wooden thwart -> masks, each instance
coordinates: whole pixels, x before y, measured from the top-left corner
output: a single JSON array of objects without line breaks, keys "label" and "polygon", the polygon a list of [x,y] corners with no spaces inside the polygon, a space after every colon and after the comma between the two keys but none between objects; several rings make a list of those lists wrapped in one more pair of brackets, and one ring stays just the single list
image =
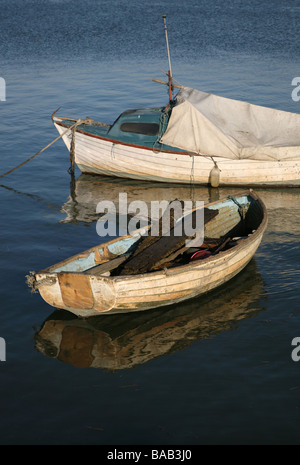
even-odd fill
[{"label": "wooden thwart", "polygon": [[108,272],[119,266],[121,264],[128,258],[130,254],[126,254],[121,256],[104,263],[95,266],[85,271],[85,274],[90,274],[94,275],[95,274],[100,275]]},{"label": "wooden thwart", "polygon": [[[122,265],[116,270],[114,274],[123,275],[133,275],[161,269],[168,263],[186,250],[187,250],[186,241],[191,239],[196,235],[190,236],[186,236],[184,226],[181,237],[174,234],[175,226],[173,225],[170,230],[168,235],[164,235],[159,237],[152,237],[150,229],[150,235],[142,239],[140,245],[133,255]],[[218,214],[218,210],[210,210],[204,207],[204,225]],[[183,219],[183,221],[189,221],[192,223],[196,215],[196,210]]]}]

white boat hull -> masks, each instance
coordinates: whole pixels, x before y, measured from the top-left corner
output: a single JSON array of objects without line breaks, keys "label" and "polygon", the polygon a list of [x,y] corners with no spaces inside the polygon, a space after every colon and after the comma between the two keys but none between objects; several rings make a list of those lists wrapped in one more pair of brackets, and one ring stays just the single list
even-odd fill
[{"label": "white boat hull", "polygon": [[[214,164],[211,158],[177,152],[159,151],[110,141],[98,136],[92,136],[76,129],[75,144],[75,162],[80,170],[84,173],[90,173],[142,180],[163,182],[206,185],[210,183],[210,174]],[[283,161],[232,160],[218,157],[217,162],[220,172],[220,186],[260,186],[269,185],[300,186],[300,161]],[[70,151],[72,135],[71,131],[62,136],[66,146]],[[55,127],[61,135],[67,128],[55,122]]]}]

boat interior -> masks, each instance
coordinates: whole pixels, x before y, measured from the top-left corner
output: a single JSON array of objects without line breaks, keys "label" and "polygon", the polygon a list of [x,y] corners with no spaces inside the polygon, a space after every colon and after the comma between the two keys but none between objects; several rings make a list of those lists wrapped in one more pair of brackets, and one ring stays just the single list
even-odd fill
[{"label": "boat interior", "polygon": [[[85,251],[44,270],[51,273],[70,272],[90,274],[101,276],[115,276],[136,274],[189,264],[212,257],[221,252],[236,246],[255,232],[263,220],[264,212],[261,203],[252,195],[245,195],[236,197],[230,196],[224,201],[217,202],[206,207],[210,214],[207,221],[204,225],[203,243],[196,247],[189,247],[186,241],[187,236],[175,237],[172,233],[161,236],[151,236],[151,227],[149,226],[147,233],[137,230],[135,234],[121,237]],[[173,242],[173,249],[169,247]]]}]

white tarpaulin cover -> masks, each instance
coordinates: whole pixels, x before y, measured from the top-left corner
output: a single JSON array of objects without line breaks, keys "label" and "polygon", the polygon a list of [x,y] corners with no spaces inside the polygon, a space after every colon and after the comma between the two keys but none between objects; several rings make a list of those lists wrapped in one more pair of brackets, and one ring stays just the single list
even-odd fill
[{"label": "white tarpaulin cover", "polygon": [[255,105],[245,102],[221,97],[186,87],[182,87],[177,97],[178,104],[173,108],[167,130],[161,139],[162,143],[192,152],[210,156],[218,156],[233,159],[281,160],[293,160],[300,159],[300,115],[288,112]]}]

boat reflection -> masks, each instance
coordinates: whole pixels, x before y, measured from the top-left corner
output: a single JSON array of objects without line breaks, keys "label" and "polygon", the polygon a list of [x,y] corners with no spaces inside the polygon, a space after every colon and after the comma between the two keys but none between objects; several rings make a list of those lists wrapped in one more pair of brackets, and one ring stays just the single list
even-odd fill
[{"label": "boat reflection", "polygon": [[[242,188],[213,188],[194,185],[179,185],[136,181],[100,176],[87,175],[81,174],[77,180],[72,179],[69,200],[62,206],[61,211],[66,216],[60,221],[73,223],[82,222],[90,223],[99,220],[100,214],[96,213],[97,204],[103,200],[113,201],[118,211],[119,193],[126,193],[128,203],[137,200],[143,200],[147,205],[150,214],[150,202],[167,200],[169,202],[176,199],[194,202],[198,200],[209,202],[217,201],[235,192],[241,192]],[[266,188],[260,187],[254,189],[266,205],[268,212],[269,232],[286,232],[298,234],[300,229],[300,188]]]},{"label": "boat reflection", "polygon": [[112,371],[132,368],[138,365],[143,364],[157,357],[175,352],[184,349],[194,341],[215,337],[221,332],[230,330],[237,327],[244,319],[255,316],[257,312],[263,310],[266,296],[262,279],[256,267],[254,258],[244,271],[225,286],[200,298],[161,309],[139,312],[129,315],[112,315],[92,317],[84,320],[75,317],[68,312],[60,310],[56,311],[49,316],[35,335],[35,348],[45,355],[80,368],[93,367]]},{"label": "boat reflection", "polygon": [[97,204],[101,201],[105,200],[112,201],[118,212],[119,198],[119,194],[126,193],[128,204],[136,200],[143,201],[147,204],[149,213],[150,213],[150,202],[167,200],[169,202],[176,199],[195,202],[195,200],[212,201],[219,200],[219,196],[218,189],[215,189],[193,185],[186,185],[149,182],[145,182],[115,178],[105,176],[81,174],[77,180],[71,179],[69,200],[61,207],[61,212],[65,214],[65,218],[60,221],[73,223],[84,222],[90,223],[98,220],[100,215],[96,211]]}]

